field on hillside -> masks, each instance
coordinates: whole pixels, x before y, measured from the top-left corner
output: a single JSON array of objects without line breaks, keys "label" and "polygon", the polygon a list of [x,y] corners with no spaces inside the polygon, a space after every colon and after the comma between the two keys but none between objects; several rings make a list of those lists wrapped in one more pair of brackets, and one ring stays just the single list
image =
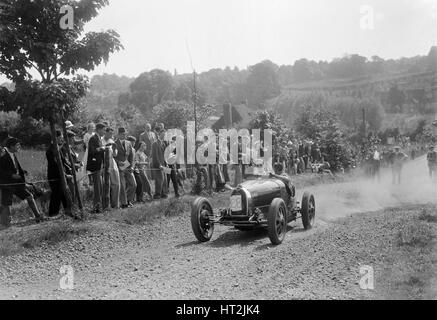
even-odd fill
[{"label": "field on hillside", "polygon": [[47,162],[45,152],[40,150],[23,149],[17,156],[23,169],[28,171],[29,175],[27,178],[28,182],[31,182],[45,180],[47,177]]}]

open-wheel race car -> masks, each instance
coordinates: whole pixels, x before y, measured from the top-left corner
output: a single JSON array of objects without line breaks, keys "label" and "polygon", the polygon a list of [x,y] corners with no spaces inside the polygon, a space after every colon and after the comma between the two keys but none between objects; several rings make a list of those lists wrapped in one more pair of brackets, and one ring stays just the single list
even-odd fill
[{"label": "open-wheel race car", "polygon": [[269,238],[274,245],[278,245],[282,243],[285,237],[287,230],[287,224],[301,218],[306,231],[313,226],[315,218],[315,199],[313,195],[308,192],[304,192],[301,203],[296,202],[296,193],[295,188],[289,180],[281,176],[271,175],[258,179],[245,181],[232,191],[230,202],[230,206],[224,209],[220,209],[215,213],[208,199],[199,197],[193,201],[191,211],[191,222],[193,231],[197,239],[201,242],[207,242],[211,240],[213,233],[215,224],[228,226],[232,226],[241,231],[249,231],[258,228],[267,228]]}]

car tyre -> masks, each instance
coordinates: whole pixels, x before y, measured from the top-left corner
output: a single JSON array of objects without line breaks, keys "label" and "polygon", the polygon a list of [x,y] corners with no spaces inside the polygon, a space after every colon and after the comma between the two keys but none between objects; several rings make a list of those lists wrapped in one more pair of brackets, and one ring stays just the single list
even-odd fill
[{"label": "car tyre", "polygon": [[287,215],[287,211],[285,203],[282,198],[275,198],[272,202],[270,206],[267,218],[268,225],[267,229],[270,240],[273,245],[280,245],[283,241],[285,237],[287,228],[287,223],[286,219]]},{"label": "car tyre", "polygon": [[212,207],[210,203],[207,199],[203,198],[196,198],[192,204],[191,211],[191,223],[193,232],[198,241],[203,242],[207,242],[211,240],[214,230],[214,224],[209,221],[209,217],[213,217],[213,212]]},{"label": "car tyre", "polygon": [[301,212],[303,225],[305,230],[308,230],[312,228],[314,224],[315,218],[315,212],[316,208],[315,203],[315,199],[313,195],[308,192],[305,192],[302,199],[302,203]]}]

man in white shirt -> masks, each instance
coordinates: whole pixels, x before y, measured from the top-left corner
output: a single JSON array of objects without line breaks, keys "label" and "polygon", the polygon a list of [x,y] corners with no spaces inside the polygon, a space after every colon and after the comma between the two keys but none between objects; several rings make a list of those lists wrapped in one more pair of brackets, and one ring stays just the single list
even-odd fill
[{"label": "man in white shirt", "polygon": [[372,174],[378,181],[379,183],[380,179],[380,169],[382,157],[380,151],[379,153],[378,147],[375,147],[372,161]]},{"label": "man in white shirt", "polygon": [[119,201],[120,193],[120,176],[118,167],[114,157],[117,157],[118,151],[114,140],[113,139],[113,134],[114,130],[108,127],[105,132],[104,136],[102,138],[102,145],[106,148],[105,155],[105,164],[104,162],[105,169],[108,168],[109,172],[110,196],[111,207],[115,209],[120,207]]}]

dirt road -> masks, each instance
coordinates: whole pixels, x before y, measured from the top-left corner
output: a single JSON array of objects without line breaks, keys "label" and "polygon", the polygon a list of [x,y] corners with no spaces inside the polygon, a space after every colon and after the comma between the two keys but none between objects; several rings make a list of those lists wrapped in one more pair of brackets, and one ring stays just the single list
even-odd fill
[{"label": "dirt road", "polygon": [[[309,188],[315,195],[317,203],[317,224],[311,231],[304,232],[300,222],[291,226],[284,243],[280,246],[271,246],[265,231],[244,233],[224,227],[217,227],[212,242],[199,245],[192,234],[188,212],[173,218],[161,218],[148,225],[129,225],[103,220],[92,221],[92,231],[53,246],[45,245],[0,260],[0,299],[379,299],[389,297],[384,282],[382,278],[387,272],[386,265],[393,257],[393,240],[396,235],[393,226],[403,225],[406,218],[390,211],[378,215],[367,213],[348,218],[352,214],[408,205],[436,202],[436,186],[429,181],[425,160],[421,159],[406,165],[404,172],[404,183],[400,186],[392,186],[389,173],[384,174],[381,182],[357,181],[342,184],[322,185]],[[376,290],[366,291],[359,288],[360,268],[364,265],[375,266]],[[74,290],[62,290],[60,268],[67,265],[74,269]]]}]

